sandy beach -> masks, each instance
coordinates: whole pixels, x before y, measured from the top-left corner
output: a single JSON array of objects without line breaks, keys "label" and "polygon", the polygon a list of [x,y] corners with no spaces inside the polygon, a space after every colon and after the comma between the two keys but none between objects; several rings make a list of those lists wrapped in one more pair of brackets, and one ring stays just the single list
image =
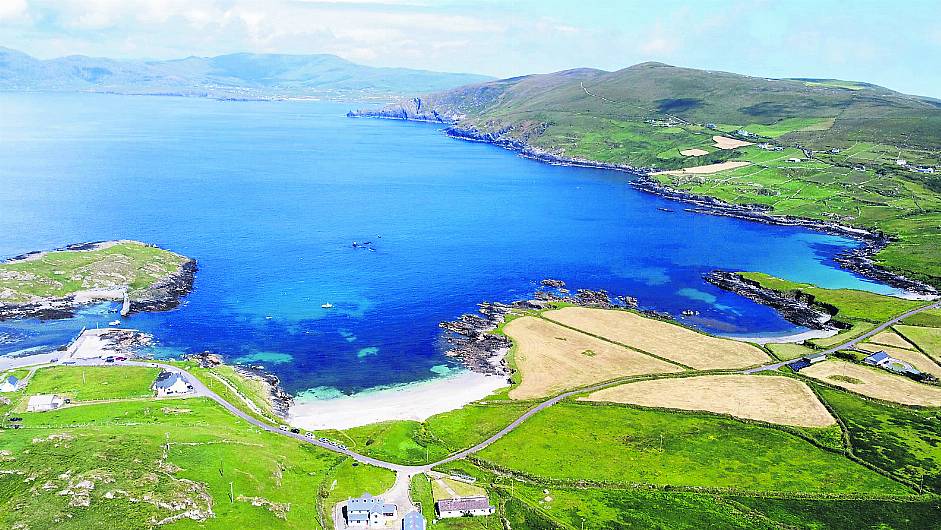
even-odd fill
[{"label": "sandy beach", "polygon": [[295,404],[290,408],[287,420],[291,425],[307,429],[343,429],[390,420],[411,420],[422,421],[433,415],[460,408],[469,403],[486,397],[498,389],[507,386],[507,378],[500,376],[489,376],[464,370],[453,375],[416,383],[402,385],[335,398],[321,399],[305,399],[302,395],[295,399]]},{"label": "sandy beach", "polygon": [[839,331],[835,329],[825,330],[811,330],[793,334],[783,335],[749,336],[721,335],[726,338],[744,342],[748,342],[761,345],[772,343],[799,343],[809,339],[833,337]]}]

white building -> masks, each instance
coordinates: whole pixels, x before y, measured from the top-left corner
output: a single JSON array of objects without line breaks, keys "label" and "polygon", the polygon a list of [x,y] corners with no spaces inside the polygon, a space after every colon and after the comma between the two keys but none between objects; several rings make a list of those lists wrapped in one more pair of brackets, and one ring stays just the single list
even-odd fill
[{"label": "white building", "polygon": [[0,392],[13,392],[17,390],[19,386],[19,379],[11,375],[4,379],[0,384]]},{"label": "white building", "polygon": [[493,514],[495,510],[494,506],[490,505],[486,496],[477,496],[473,497],[440,500],[436,503],[436,507],[439,517],[444,518],[449,518],[469,516],[484,516]]},{"label": "white building", "polygon": [[162,372],[158,377],[153,386],[157,396],[164,396],[188,394],[193,391],[193,388],[180,373],[172,372]]},{"label": "white building", "polygon": [[41,412],[54,410],[60,407],[64,404],[64,399],[55,395],[37,395],[29,397],[27,408],[27,412]]},{"label": "white building", "polygon": [[373,528],[384,527],[388,519],[396,517],[396,506],[393,504],[384,503],[383,499],[375,497],[368,493],[364,493],[361,497],[348,499],[346,509],[347,526],[351,527],[362,528]]}]

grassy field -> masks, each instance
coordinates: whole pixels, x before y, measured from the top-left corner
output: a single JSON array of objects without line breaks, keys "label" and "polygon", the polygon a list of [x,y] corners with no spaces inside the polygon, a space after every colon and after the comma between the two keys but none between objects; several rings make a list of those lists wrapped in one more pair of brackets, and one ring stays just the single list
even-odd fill
[{"label": "grassy field", "polygon": [[423,423],[412,421],[398,421],[386,422],[348,429],[343,431],[319,431],[319,435],[340,441],[352,449],[372,457],[403,464],[415,465],[434,462],[454,452],[471,446],[485,439],[510,423],[533,405],[527,402],[502,401],[492,404],[471,404],[459,409],[430,417]]},{"label": "grassy field", "polygon": [[13,303],[27,302],[33,298],[62,297],[83,290],[95,288],[127,288],[132,292],[149,287],[159,280],[176,271],[187,260],[183,256],[136,242],[122,242],[112,246],[90,251],[62,251],[50,252],[37,259],[10,263],[0,263],[0,293],[5,293],[0,302]]},{"label": "grassy field", "polygon": [[57,366],[37,370],[26,388],[27,395],[49,394],[53,393],[79,401],[149,397],[154,395],[151,387],[160,371],[159,368],[122,366],[100,367]]},{"label": "grassy field", "polygon": [[600,406],[565,403],[539,413],[510,434],[478,455],[485,461],[530,475],[568,481],[589,480],[626,484],[631,483],[784,491],[907,494],[908,489],[839,455],[822,450],[786,432],[713,416],[673,413],[616,406]]},{"label": "grassy field", "polygon": [[923,483],[927,490],[941,493],[941,424],[938,420],[939,409],[916,409],[885,404],[861,398],[845,392],[828,388],[817,387],[821,397],[831,406],[847,427],[854,454],[888,472],[917,484]]},{"label": "grassy field", "polygon": [[[358,465],[356,472],[342,470],[343,457],[249,426],[209,400],[201,399],[146,401],[90,405],[37,414],[22,414],[24,429],[0,431],[0,444],[8,453],[0,461],[0,526],[11,527],[21,522],[32,528],[81,528],[134,529],[173,517],[181,517],[166,528],[318,528],[318,490],[336,479],[335,498],[367,488],[379,488],[391,485],[391,473]],[[180,514],[208,515],[211,507],[212,516],[199,523]]]},{"label": "grassy field", "polygon": [[930,309],[906,318],[902,323],[906,325],[925,327],[930,327],[941,328],[941,309]]},{"label": "grassy field", "polygon": [[825,529],[840,530],[856,530],[874,528],[900,530],[921,530],[933,528],[941,517],[941,503],[936,499],[930,499],[906,501],[836,500],[817,500],[735,497],[731,499],[741,507],[753,510],[763,516],[789,528]]},{"label": "grassy field", "polygon": [[941,328],[924,327],[916,326],[898,325],[894,328],[922,351],[937,362],[941,362]]},{"label": "grassy field", "polygon": [[814,349],[798,344],[788,343],[774,344],[773,343],[765,345],[773,353],[775,357],[781,360],[788,360],[798,358],[813,353]]}]

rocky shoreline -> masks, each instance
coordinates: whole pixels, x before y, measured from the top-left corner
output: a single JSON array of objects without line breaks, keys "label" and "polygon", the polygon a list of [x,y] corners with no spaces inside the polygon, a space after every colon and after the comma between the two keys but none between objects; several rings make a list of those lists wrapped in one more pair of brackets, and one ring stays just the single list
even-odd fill
[{"label": "rocky shoreline", "polygon": [[[732,217],[771,225],[798,226],[834,235],[853,238],[862,242],[863,247],[843,252],[833,259],[842,267],[860,275],[915,294],[933,296],[938,295],[938,290],[925,282],[913,279],[886,269],[875,263],[874,256],[891,242],[892,238],[882,233],[847,226],[834,222],[788,216],[773,215],[770,209],[759,205],[737,205],[712,197],[680,191],[662,184],[652,177],[653,168],[637,167],[621,164],[612,164],[564,156],[531,146],[526,141],[507,136],[508,127],[492,133],[484,133],[474,128],[458,126],[460,117],[443,115],[434,110],[429,114],[411,112],[404,106],[369,111],[363,110],[347,112],[347,117],[363,117],[439,123],[447,126],[445,133],[452,138],[492,144],[518,153],[524,157],[555,165],[596,168],[628,172],[636,177],[629,182],[636,189],[696,206],[686,210],[697,213]],[[415,98],[416,108],[421,111],[423,105],[420,98]]]},{"label": "rocky shoreline", "polygon": [[[294,403],[293,396],[284,391],[277,376],[258,365],[244,365],[236,364],[231,366],[242,377],[260,382],[267,388],[269,402],[275,414],[282,418],[287,418],[290,408]],[[206,351],[199,353],[187,355],[184,358],[195,362],[204,368],[212,368],[226,363],[220,355]]]},{"label": "rocky shoreline", "polygon": [[[512,346],[512,341],[504,335],[495,333],[506,321],[507,315],[515,311],[538,310],[546,309],[556,302],[581,306],[607,309],[620,308],[637,308],[637,299],[624,296],[612,298],[605,290],[578,289],[574,295],[570,294],[562,280],[546,279],[541,281],[541,286],[534,294],[534,298],[510,303],[490,302],[479,303],[479,312],[464,314],[452,321],[445,321],[438,325],[443,331],[441,338],[441,347],[447,356],[456,358],[469,370],[488,375],[509,376],[512,372],[504,358]],[[651,315],[662,318],[670,316],[652,312]]]},{"label": "rocky shoreline", "polygon": [[[187,257],[178,270],[145,289],[130,294],[127,315],[144,312],[172,310],[180,305],[183,298],[191,292],[198,267],[196,261]],[[80,307],[111,297],[78,296],[95,290],[90,290],[55,298],[47,298],[39,301],[22,303],[0,303],[0,321],[30,318],[42,320],[52,320],[72,318]],[[48,251],[36,251],[16,256],[5,261],[5,263],[16,263],[38,259],[49,252],[68,251],[94,251],[123,241],[97,241],[72,244]]]},{"label": "rocky shoreline", "polygon": [[725,290],[747,298],[757,303],[771,307],[781,314],[784,319],[794,324],[816,330],[837,331],[850,327],[833,319],[838,310],[833,306],[817,301],[814,296],[806,293],[794,291],[779,291],[761,286],[759,283],[745,278],[738,273],[725,271],[713,271],[703,276],[707,282]]}]

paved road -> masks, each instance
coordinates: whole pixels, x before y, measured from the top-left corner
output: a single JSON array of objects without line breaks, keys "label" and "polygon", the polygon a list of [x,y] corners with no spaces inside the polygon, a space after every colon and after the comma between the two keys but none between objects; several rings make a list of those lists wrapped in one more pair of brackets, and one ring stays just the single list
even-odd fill
[{"label": "paved road", "polygon": [[[941,308],[941,300],[909,311],[879,325],[873,329],[857,337],[839,345],[826,350],[820,353],[828,355],[841,350],[854,349],[856,345],[909,317],[927,310]],[[743,371],[748,374],[764,371],[775,370],[793,361],[792,359],[787,361],[770,364]]]}]

